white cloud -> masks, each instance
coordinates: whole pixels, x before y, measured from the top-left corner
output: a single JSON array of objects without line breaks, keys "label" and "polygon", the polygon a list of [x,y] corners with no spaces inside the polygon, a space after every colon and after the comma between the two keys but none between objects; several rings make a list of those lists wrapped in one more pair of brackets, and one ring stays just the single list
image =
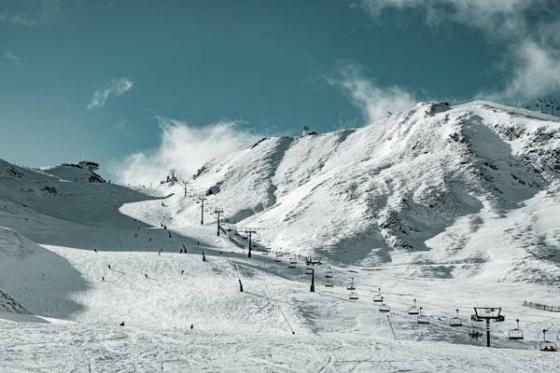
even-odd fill
[{"label": "white cloud", "polygon": [[530,99],[551,93],[560,91],[560,82],[558,76],[560,65],[560,2],[555,0],[391,0],[360,0],[354,3],[365,10],[374,18],[381,17],[387,9],[400,10],[414,9],[422,14],[429,25],[437,25],[447,22],[461,24],[481,31],[490,42],[504,43],[506,51],[501,64],[508,71],[509,79],[503,88],[495,92],[484,93],[479,95],[495,99]]},{"label": "white cloud", "polygon": [[220,122],[202,127],[196,127],[184,122],[165,118],[158,118],[162,132],[161,142],[157,148],[150,151],[132,154],[122,161],[112,166],[110,171],[118,182],[125,184],[142,185],[156,184],[166,176],[170,169],[175,169],[179,176],[190,177],[206,162],[216,157],[232,152],[250,144],[258,139],[258,136],[239,128],[238,122]]},{"label": "white cloud", "polygon": [[4,58],[8,61],[18,66],[22,64],[22,62],[21,58],[12,52],[8,50],[4,51]]},{"label": "white cloud", "polygon": [[414,99],[413,95],[401,88],[396,86],[386,87],[381,87],[368,80],[362,75],[357,67],[350,65],[344,65],[339,70],[340,78],[334,79],[326,79],[330,83],[342,87],[350,96],[354,105],[361,109],[364,119],[366,119],[368,124],[382,118],[387,117],[388,112],[399,112],[409,109],[415,105],[417,101]]},{"label": "white cloud", "polygon": [[62,11],[62,0],[0,0],[0,23],[4,23],[16,26],[29,27],[38,26],[47,23]]},{"label": "white cloud", "polygon": [[507,99],[511,100],[519,98],[533,98],[550,94],[560,91],[560,57],[559,52],[549,48],[547,49],[536,43],[528,40],[523,42],[513,53],[516,53],[516,62],[512,72],[511,77],[503,90],[498,92],[481,95],[498,100]]},{"label": "white cloud", "polygon": [[112,96],[119,96],[127,92],[132,89],[133,83],[130,79],[126,78],[119,78],[121,79],[113,80],[104,87],[104,88],[96,90],[93,95],[87,107],[88,110],[92,110],[102,108],[106,103],[108,99]]}]

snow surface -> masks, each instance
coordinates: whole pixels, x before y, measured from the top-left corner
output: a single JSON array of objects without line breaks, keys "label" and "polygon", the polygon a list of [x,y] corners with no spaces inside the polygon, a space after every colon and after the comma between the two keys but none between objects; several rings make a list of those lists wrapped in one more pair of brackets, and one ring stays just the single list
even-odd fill
[{"label": "snow surface", "polygon": [[[252,147],[208,163],[190,184],[162,185],[150,195],[116,185],[84,182],[84,178],[46,169],[41,171],[0,163],[0,372],[61,371],[107,372],[264,371],[462,372],[557,371],[560,355],[537,351],[543,328],[549,329],[548,339],[558,340],[560,314],[523,307],[524,300],[560,306],[557,286],[560,231],[555,219],[560,213],[559,157],[560,127],[552,117],[484,102],[475,102],[443,111],[426,104],[360,129],[291,138],[267,138]],[[470,329],[483,330],[484,324],[469,322],[474,306],[502,307],[507,320],[491,324],[493,350],[482,347],[486,342],[468,337]],[[235,224],[228,233],[244,245],[243,227],[256,227],[258,247],[251,259],[223,233],[217,238],[215,207],[224,207],[224,215]],[[288,256],[280,253],[322,254],[324,263],[316,268],[316,293],[309,292],[310,282],[301,255],[295,268],[288,268]],[[430,323],[424,326],[406,312],[415,298]],[[201,225],[197,194],[212,188],[214,194],[206,199],[205,224]],[[519,317],[525,340],[508,341],[507,333]],[[381,313],[373,299],[379,288],[392,312]],[[349,301],[346,285],[354,278],[359,300]],[[324,276],[329,267],[333,274],[334,288],[324,287]],[[462,327],[450,327],[448,322],[458,309]],[[270,255],[264,255],[263,246],[273,247]],[[239,292],[238,273],[246,291]]]}]

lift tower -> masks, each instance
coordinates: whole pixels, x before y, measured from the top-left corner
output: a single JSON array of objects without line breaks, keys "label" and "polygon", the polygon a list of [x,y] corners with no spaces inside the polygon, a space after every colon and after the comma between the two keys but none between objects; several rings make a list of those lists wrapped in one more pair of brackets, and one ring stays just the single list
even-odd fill
[{"label": "lift tower", "polygon": [[496,322],[502,322],[505,320],[505,316],[501,314],[501,307],[474,307],[475,314],[471,315],[471,320],[475,322],[481,322],[486,321],[487,347],[490,347],[490,321],[492,320]]}]

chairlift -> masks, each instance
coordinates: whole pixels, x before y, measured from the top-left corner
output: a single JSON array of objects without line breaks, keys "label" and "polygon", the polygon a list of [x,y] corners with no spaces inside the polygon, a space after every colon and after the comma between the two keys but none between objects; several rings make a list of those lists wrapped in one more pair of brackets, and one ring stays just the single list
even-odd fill
[{"label": "chairlift", "polygon": [[324,276],[327,279],[329,279],[333,278],[333,274],[332,273],[330,265]]},{"label": "chairlift", "polygon": [[313,266],[309,264],[307,264],[306,267],[305,274],[307,275],[311,275],[313,272]]},{"label": "chairlift", "polygon": [[418,306],[417,308],[416,299],[414,299],[413,302],[413,306],[409,307],[407,310],[407,314],[410,315],[419,315],[420,312]]},{"label": "chairlift", "polygon": [[354,291],[350,291],[352,292],[349,295],[349,300],[358,300],[359,298],[358,294]]},{"label": "chairlift", "polygon": [[430,319],[426,316],[422,315],[422,307],[419,307],[419,311],[417,319],[417,323],[420,324],[428,324],[430,323]]},{"label": "chairlift", "polygon": [[325,287],[334,287],[334,283],[329,279],[326,279],[325,283]]},{"label": "chairlift", "polygon": [[282,255],[282,254],[283,253],[280,252],[276,253],[276,255],[274,261],[277,262],[281,262],[281,259],[280,259]]},{"label": "chairlift", "polygon": [[379,287],[378,289],[378,294],[373,297],[373,302],[378,303],[383,302],[383,297],[381,293],[381,289]]},{"label": "chairlift", "polygon": [[296,268],[297,264],[297,260],[295,256],[296,255],[292,255],[290,258],[289,263],[289,268]]},{"label": "chairlift", "polygon": [[543,341],[540,342],[539,347],[540,351],[551,352],[557,352],[557,346],[555,342],[550,341],[546,339],[546,334],[548,330],[544,329],[543,330]]},{"label": "chairlift", "polygon": [[351,282],[347,287],[346,289],[350,291],[352,291],[356,290],[356,289],[353,278],[352,276]]},{"label": "chairlift", "polygon": [[511,340],[519,340],[524,339],[524,335],[522,330],[519,327],[519,319],[516,319],[517,327],[508,331],[508,338]]},{"label": "chairlift", "polygon": [[390,306],[384,303],[381,303],[379,306],[379,312],[386,313],[386,312],[390,312]]},{"label": "chairlift", "polygon": [[482,332],[479,331],[473,328],[468,334],[470,338],[477,340],[483,335]]},{"label": "chairlift", "polygon": [[449,326],[455,327],[459,327],[463,325],[461,318],[459,316],[459,311],[460,310],[456,309],[456,317],[450,318],[449,321]]}]

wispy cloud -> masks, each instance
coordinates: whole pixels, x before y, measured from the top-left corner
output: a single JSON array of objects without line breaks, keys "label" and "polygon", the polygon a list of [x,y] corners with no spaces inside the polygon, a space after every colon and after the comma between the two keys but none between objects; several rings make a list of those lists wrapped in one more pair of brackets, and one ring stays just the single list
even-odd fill
[{"label": "wispy cloud", "polygon": [[494,92],[481,93],[480,95],[498,99],[529,99],[560,91],[560,79],[557,74],[560,69],[560,3],[556,0],[391,0],[359,0],[354,3],[376,19],[383,16],[390,9],[399,11],[413,10],[423,15],[427,24],[434,26],[450,22],[464,25],[482,32],[489,42],[501,43],[507,47],[501,65],[510,76],[502,88]]},{"label": "wispy cloud", "polygon": [[413,95],[402,88],[396,86],[382,87],[367,79],[357,66],[348,63],[340,64],[337,72],[337,76],[325,78],[330,84],[341,87],[349,94],[353,104],[361,110],[364,118],[368,124],[387,116],[389,112],[393,113],[408,109],[415,105],[416,101]]},{"label": "wispy cloud", "polygon": [[150,151],[136,153],[129,156],[124,160],[113,165],[110,170],[116,180],[125,184],[144,185],[157,184],[171,169],[175,169],[179,176],[189,177],[208,160],[234,151],[255,141],[259,136],[241,128],[238,122],[229,122],[223,121],[201,127],[197,127],[185,122],[167,118],[157,117],[162,132],[161,141],[157,148]]},{"label": "wispy cloud", "polygon": [[54,17],[60,13],[62,9],[62,0],[2,0],[0,3],[0,23],[6,23],[14,26],[31,27],[47,23]]},{"label": "wispy cloud", "polygon": [[132,80],[123,77],[123,78],[111,80],[105,87],[101,89],[95,90],[93,95],[87,107],[88,110],[94,110],[102,108],[106,103],[110,97],[115,96],[120,96],[127,92],[131,90],[134,84]]},{"label": "wispy cloud", "polygon": [[4,59],[14,64],[19,66],[22,65],[23,61],[22,60],[19,56],[8,50],[5,50],[4,53]]}]

